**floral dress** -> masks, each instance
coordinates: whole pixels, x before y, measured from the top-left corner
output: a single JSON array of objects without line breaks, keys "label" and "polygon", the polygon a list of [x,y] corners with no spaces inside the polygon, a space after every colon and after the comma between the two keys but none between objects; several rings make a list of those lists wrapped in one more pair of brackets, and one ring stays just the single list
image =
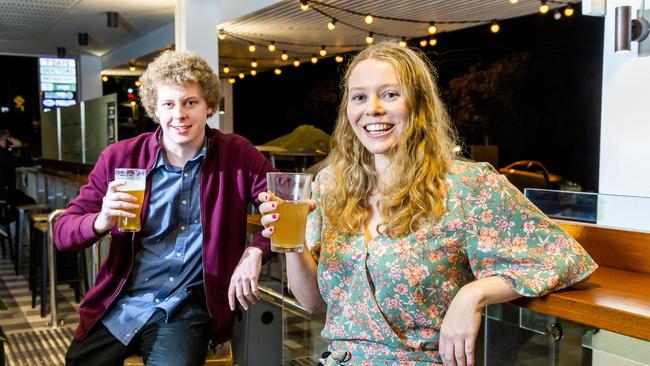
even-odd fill
[{"label": "floral dress", "polygon": [[[406,237],[392,238],[380,234],[367,243],[363,233],[351,234],[337,230],[329,224],[320,207],[309,215],[307,227],[307,244],[318,263],[318,283],[321,294],[327,305],[326,323],[321,335],[330,341],[330,351],[348,351],[352,356],[347,365],[429,365],[442,363],[437,350],[440,326],[450,302],[462,286],[474,280],[490,276],[501,276],[518,294],[533,297],[566,287],[585,278],[598,267],[579,244],[542,213],[487,163],[454,162],[447,179],[446,212],[438,222],[432,222]],[[333,176],[329,167],[319,173],[312,186],[312,198],[318,201],[333,186]]]}]

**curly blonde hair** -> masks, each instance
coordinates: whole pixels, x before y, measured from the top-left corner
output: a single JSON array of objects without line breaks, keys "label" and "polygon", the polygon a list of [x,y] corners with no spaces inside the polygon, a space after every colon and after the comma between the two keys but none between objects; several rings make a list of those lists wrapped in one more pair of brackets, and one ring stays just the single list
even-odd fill
[{"label": "curly blonde hair", "polygon": [[220,83],[218,77],[204,59],[197,55],[191,52],[171,51],[165,51],[149,64],[146,70],[139,79],[141,83],[138,93],[142,104],[148,116],[158,122],[158,118],[155,115],[155,111],[157,99],[157,90],[160,85],[181,85],[185,86],[194,83],[198,83],[203,97],[208,105],[213,111],[207,116],[210,117],[217,111],[221,97],[220,92]]},{"label": "curly blonde hair", "polygon": [[[369,195],[372,189],[378,189],[380,196],[378,207],[382,219],[377,231],[392,237],[398,237],[413,233],[427,221],[437,221],[444,213],[445,184],[444,179],[453,161],[453,150],[456,138],[449,116],[439,94],[435,79],[436,72],[431,63],[421,52],[392,43],[387,42],[371,46],[358,53],[349,63],[341,86],[342,96],[333,137],[333,147],[326,161],[332,170],[334,182],[333,189],[323,197],[322,203],[325,214],[334,226],[348,233],[358,233],[362,229],[370,211]],[[358,64],[368,58],[390,63],[396,72],[409,113],[408,124],[398,143],[390,152],[390,163],[386,170],[387,178],[386,183],[379,188],[374,166],[374,157],[362,144],[355,134],[347,117],[348,95],[348,81],[351,73]]]}]

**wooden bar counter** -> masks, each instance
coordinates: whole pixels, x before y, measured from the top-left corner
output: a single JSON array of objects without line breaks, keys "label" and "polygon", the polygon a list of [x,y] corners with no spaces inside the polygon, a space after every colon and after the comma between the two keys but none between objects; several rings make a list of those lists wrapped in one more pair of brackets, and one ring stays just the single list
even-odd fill
[{"label": "wooden bar counter", "polygon": [[[650,342],[650,233],[605,228],[593,225],[563,221],[557,222],[583,246],[600,266],[587,280],[562,291],[555,292],[539,298],[522,298],[512,301],[515,305],[524,307],[536,312],[554,316],[574,322],[645,340]],[[260,215],[249,215],[247,229],[248,233],[254,233],[263,229],[260,223]]]}]

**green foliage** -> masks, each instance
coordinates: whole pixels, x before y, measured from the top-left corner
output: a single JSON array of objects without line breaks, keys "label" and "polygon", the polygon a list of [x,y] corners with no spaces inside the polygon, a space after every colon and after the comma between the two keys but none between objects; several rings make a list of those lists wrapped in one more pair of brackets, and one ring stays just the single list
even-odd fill
[{"label": "green foliage", "polygon": [[486,143],[500,128],[496,125],[523,116],[518,116],[522,91],[526,86],[525,80],[531,54],[526,53],[510,54],[484,67],[481,63],[470,66],[468,72],[450,81],[449,86],[445,92],[451,115],[460,134],[475,140],[482,139],[472,143]]}]

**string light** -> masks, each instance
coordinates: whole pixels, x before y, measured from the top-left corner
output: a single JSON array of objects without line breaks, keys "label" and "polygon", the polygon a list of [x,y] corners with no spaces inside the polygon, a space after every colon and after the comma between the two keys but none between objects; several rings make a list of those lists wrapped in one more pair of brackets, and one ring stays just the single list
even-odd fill
[{"label": "string light", "polygon": [[309,6],[306,0],[302,0],[300,5],[300,9],[304,11],[308,10],[309,8]]},{"label": "string light", "polygon": [[252,63],[251,61],[251,66],[252,68],[256,68],[258,65],[258,61],[257,63],[256,59],[253,59]]},{"label": "string light", "polygon": [[230,72],[230,68],[227,66],[229,65],[225,65],[223,68],[223,70],[224,74],[228,74]]},{"label": "string light", "polygon": [[250,52],[255,52],[256,48],[256,46],[252,43],[250,43],[248,48]]},{"label": "string light", "polygon": [[428,44],[431,46],[435,46],[437,43],[437,39],[432,37],[432,38],[429,39]]},{"label": "string light", "polygon": [[276,50],[275,42],[273,41],[272,40],[268,46],[269,51],[273,52],[274,51]]},{"label": "string light", "polygon": [[274,71],[275,75],[281,75],[282,71],[280,68],[275,68]]},{"label": "string light", "polygon": [[289,57],[286,51],[282,51],[281,59],[284,61],[286,61],[288,58]]},{"label": "string light", "polygon": [[554,9],[553,16],[555,20],[560,20],[562,16],[561,12],[560,11],[556,9],[555,11]]},{"label": "string light", "polygon": [[490,29],[492,33],[498,33],[500,30],[500,26],[496,20],[493,20],[491,24]]},{"label": "string light", "polygon": [[407,46],[406,37],[401,37],[403,38],[399,41],[399,45],[403,47],[406,47]]},{"label": "string light", "polygon": [[420,39],[419,45],[422,47],[426,47],[427,43],[427,40],[426,39],[422,39],[421,41]]},{"label": "string light", "polygon": [[327,55],[327,51],[325,46],[322,46],[319,52],[319,54],[323,57],[325,57]]},{"label": "string light", "polygon": [[228,83],[233,84],[236,82],[236,79],[231,77],[232,78],[228,78]]},{"label": "string light", "polygon": [[257,71],[253,69],[253,70],[250,71],[251,76],[256,76],[257,72]]},{"label": "string light", "polygon": [[239,76],[240,79],[244,79],[245,75],[243,72],[240,72],[238,76]]},{"label": "string light", "polygon": [[318,61],[318,59],[314,53],[311,58],[311,60],[312,64],[316,64]]},{"label": "string light", "polygon": [[136,102],[135,101],[131,101],[130,104],[132,107],[136,106]]},{"label": "string light", "polygon": [[336,25],[336,19],[332,18],[332,19],[329,23],[328,21],[327,28],[330,30],[334,30],[336,26],[335,23]]},{"label": "string light", "polygon": [[226,37],[226,35],[223,30],[219,30],[218,37],[220,40],[224,40]]},{"label": "string light", "polygon": [[142,83],[138,80],[136,80],[134,84],[136,87],[140,87]]},{"label": "string light", "polygon": [[518,3],[518,0],[509,0],[511,4],[515,4]]},{"label": "string light", "polygon": [[541,14],[545,14],[549,11],[549,7],[546,0],[541,0],[541,4],[539,8],[539,10]]},{"label": "string light", "polygon": [[104,75],[101,77],[101,79],[103,82],[107,82],[109,80],[108,76]]},{"label": "string light", "polygon": [[367,14],[364,19],[365,23],[368,24],[372,24],[374,20],[373,16],[371,14]]},{"label": "string light", "polygon": [[429,23],[429,25],[428,30],[429,34],[435,34],[437,32],[437,28],[435,24],[436,23]]},{"label": "string light", "polygon": [[365,39],[367,44],[372,44],[374,42],[373,33],[371,32],[369,32]]},{"label": "string light", "polygon": [[564,15],[567,17],[569,17],[573,15],[574,14],[574,10],[571,4],[569,4],[564,10]]},{"label": "string light", "polygon": [[342,57],[344,56],[338,55],[335,56],[335,60],[338,64],[339,63],[343,62],[344,58]]},{"label": "string light", "polygon": [[299,67],[300,66],[300,62],[299,59],[296,58],[293,62],[293,64],[295,67]]},{"label": "string light", "polygon": [[136,71],[136,67],[134,65],[130,64],[129,67],[129,71],[132,72]]}]

